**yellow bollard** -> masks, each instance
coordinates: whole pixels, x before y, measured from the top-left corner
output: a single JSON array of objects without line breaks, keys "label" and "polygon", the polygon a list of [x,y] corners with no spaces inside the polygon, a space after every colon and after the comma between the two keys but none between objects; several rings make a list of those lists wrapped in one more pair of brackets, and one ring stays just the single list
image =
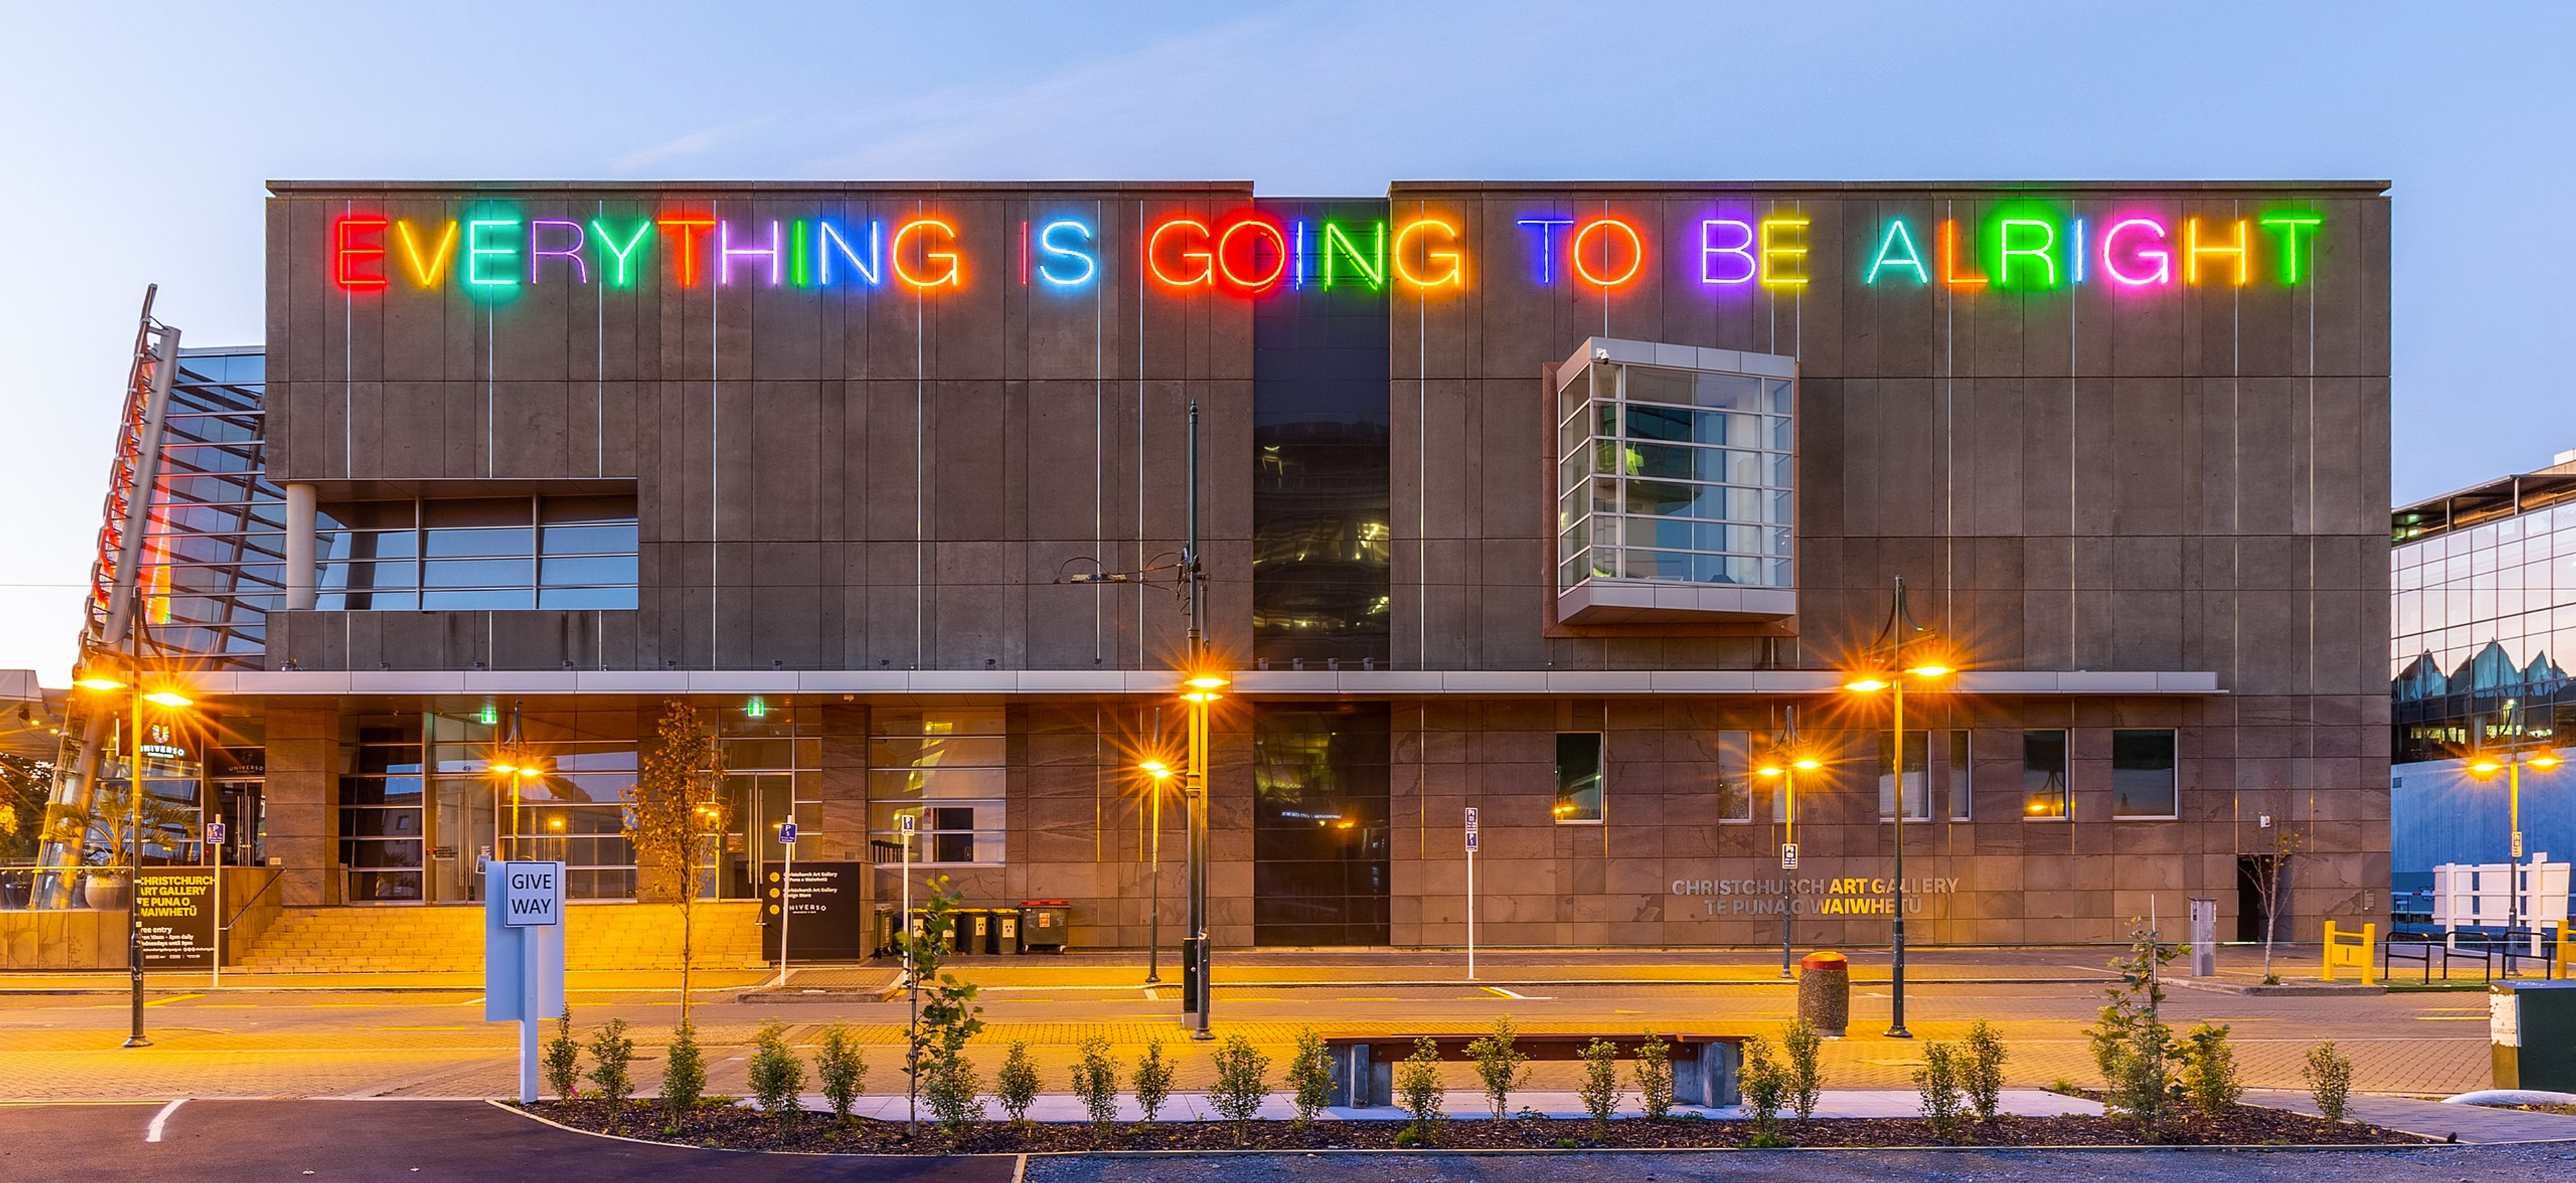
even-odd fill
[{"label": "yellow bollard", "polygon": [[2340,966],[2356,968],[2362,985],[2375,985],[2376,969],[2372,956],[2375,947],[2376,923],[2366,923],[2358,932],[2339,930],[2330,919],[2324,927],[2322,979],[2328,982],[2336,981],[2336,969]]},{"label": "yellow bollard", "polygon": [[2550,963],[2549,972],[2553,980],[2562,977],[2576,981],[2576,936],[2562,931],[2556,942],[2555,951]]}]

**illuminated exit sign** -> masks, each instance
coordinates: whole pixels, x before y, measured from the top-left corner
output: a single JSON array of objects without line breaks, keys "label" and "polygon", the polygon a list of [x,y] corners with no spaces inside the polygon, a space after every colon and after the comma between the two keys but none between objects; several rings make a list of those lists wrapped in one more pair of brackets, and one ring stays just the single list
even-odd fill
[{"label": "illuminated exit sign", "polygon": [[[976,226],[962,214],[928,213],[897,219],[808,216],[741,219],[686,205],[630,216],[539,218],[510,203],[473,199],[447,218],[398,217],[354,210],[331,221],[326,259],[333,283],[356,297],[451,293],[503,301],[532,286],[777,288],[824,294],[888,290],[930,296],[995,282],[1077,296],[1094,290],[1112,252],[1124,252],[1156,286],[1175,295],[1206,291],[1247,298],[1300,289],[1395,289],[1426,297],[1501,281],[1611,293],[1678,280],[1709,293],[1797,289],[1830,277],[1863,289],[1946,288],[1958,293],[2098,289],[2143,295],[2194,287],[2299,286],[2311,281],[2326,218],[2306,206],[2286,205],[2222,217],[2160,213],[2132,199],[2105,197],[1997,201],[1977,218],[1884,216],[1844,243],[1818,241],[1812,218],[1787,201],[1764,208],[1716,208],[1679,220],[1616,211],[1564,214],[1562,202],[1517,213],[1499,234],[1484,234],[1463,215],[1419,215],[1390,219],[1281,218],[1252,207],[1213,217],[1168,213],[1127,229],[1096,225],[1090,215],[1015,219],[1002,226]],[[1469,244],[1499,244],[1484,258]]]}]

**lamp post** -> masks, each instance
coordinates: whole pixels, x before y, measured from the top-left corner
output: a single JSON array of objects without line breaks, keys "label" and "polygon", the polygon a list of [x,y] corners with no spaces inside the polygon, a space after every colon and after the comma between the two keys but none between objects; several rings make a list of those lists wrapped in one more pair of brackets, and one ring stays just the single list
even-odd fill
[{"label": "lamp post", "polygon": [[1138,767],[1149,775],[1149,964],[1145,984],[1159,984],[1159,942],[1160,806],[1165,784],[1174,774],[1171,766],[1158,759],[1143,761]]},{"label": "lamp post", "polygon": [[2468,764],[2468,772],[2481,780],[2491,779],[2499,770],[2506,774],[2509,804],[2510,856],[2508,879],[2508,943],[2519,926],[2519,906],[2522,884],[2523,835],[2519,823],[2519,774],[2525,765],[2544,772],[2559,767],[2562,761],[2547,749],[2531,755],[2525,755],[2520,729],[2517,725],[2513,741],[2501,759],[2490,755],[2479,755]]},{"label": "lamp post", "polygon": [[1822,767],[1822,762],[1802,746],[1796,735],[1793,707],[1789,729],[1770,759],[1756,771],[1762,776],[1782,781],[1782,817],[1783,821],[1779,902],[1781,917],[1782,961],[1780,975],[1784,980],[1793,977],[1792,931],[1789,882],[1785,872],[1791,870],[1791,853],[1795,846],[1794,830],[1796,802],[1795,775],[1801,771],[1813,771]]},{"label": "lamp post", "polygon": [[1904,582],[1898,575],[1889,619],[1871,650],[1871,668],[1847,677],[1844,689],[1861,695],[1890,690],[1892,705],[1892,755],[1894,784],[1891,952],[1892,1011],[1888,1038],[1911,1039],[1912,1035],[1906,1027],[1904,985],[1906,924],[1903,855],[1903,837],[1907,816],[1904,750],[1904,690],[1908,681],[1930,684],[1955,672],[1950,666],[1937,661],[1909,661],[1907,649],[1925,639],[1926,630],[1913,624],[1906,611]]},{"label": "lamp post", "polygon": [[106,692],[122,689],[127,692],[128,769],[127,786],[128,881],[127,922],[130,999],[130,1034],[121,1046],[131,1048],[152,1046],[144,1031],[144,970],[140,939],[141,857],[143,842],[141,801],[145,791],[145,704],[150,703],[174,711],[192,705],[193,700],[172,685],[146,691],[140,647],[140,628],[127,632],[135,650],[125,656],[131,664],[123,677],[97,672],[87,673],[76,681],[83,688]]}]

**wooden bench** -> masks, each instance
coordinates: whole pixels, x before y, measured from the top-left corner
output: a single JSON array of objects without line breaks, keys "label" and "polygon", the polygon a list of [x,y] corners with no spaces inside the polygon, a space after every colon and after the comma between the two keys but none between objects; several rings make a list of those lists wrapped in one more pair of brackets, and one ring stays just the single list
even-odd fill
[{"label": "wooden bench", "polygon": [[[1441,1062],[1471,1062],[1470,1044],[1487,1034],[1422,1033],[1325,1039],[1332,1075],[1332,1105],[1360,1109],[1393,1103],[1393,1065],[1414,1054],[1418,1038],[1434,1039]],[[1675,1102],[1686,1105],[1717,1107],[1738,1105],[1742,1035],[1669,1035],[1661,1037],[1669,1048],[1673,1069]],[[1580,1059],[1581,1049],[1600,1037],[1617,1044],[1623,1060],[1632,1058],[1642,1039],[1635,1035],[1521,1034],[1515,1037],[1514,1048],[1533,1061],[1571,1061]],[[1629,1071],[1622,1065],[1622,1088],[1631,1087]]]}]

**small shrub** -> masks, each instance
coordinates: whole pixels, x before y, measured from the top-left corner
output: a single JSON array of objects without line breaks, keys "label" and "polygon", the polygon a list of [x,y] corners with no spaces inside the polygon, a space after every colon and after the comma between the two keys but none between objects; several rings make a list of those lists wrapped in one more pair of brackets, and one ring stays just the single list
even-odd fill
[{"label": "small shrub", "polygon": [[1040,1089],[1039,1075],[1025,1041],[1014,1040],[1011,1044],[995,1081],[996,1094],[1011,1124],[1024,1129],[1028,1124],[1026,1116]]},{"label": "small shrub", "polygon": [[2203,1115],[2214,1120],[2225,1116],[2241,1097],[2243,1090],[2233,1059],[2228,1026],[2201,1022],[2185,1036],[2180,1046],[2182,1060],[2181,1085],[2186,1096]]},{"label": "small shrub", "polygon": [[762,1025],[755,1037],[755,1049],[748,1067],[748,1084],[760,1108],[775,1117],[792,1121],[799,1108],[799,1099],[805,1079],[805,1066],[787,1043],[785,1024],[773,1021]]},{"label": "small shrub", "polygon": [[1240,1034],[1228,1035],[1215,1054],[1216,1079],[1209,1100],[1218,1114],[1233,1125],[1234,1144],[1238,1147],[1245,1145],[1249,1122],[1257,1116],[1270,1091],[1265,1074],[1271,1061]]},{"label": "small shrub", "polygon": [[1632,1072],[1640,1094],[1641,1110],[1647,1119],[1660,1122],[1669,1118],[1673,1102],[1673,1074],[1668,1043],[1648,1029],[1636,1050]]},{"label": "small shrub", "polygon": [[2143,923],[2135,929],[2129,953],[2111,963],[2122,977],[2107,988],[2107,1002],[2097,1022],[2086,1033],[2105,1083],[2105,1110],[2131,1120],[2146,1139],[2156,1141],[2160,1124],[2172,1108],[2174,1041],[2171,1029],[2160,1019],[2160,1006],[2165,997],[2159,981],[2159,967],[2179,953],[2179,946],[2163,946]]},{"label": "small shrub", "polygon": [[2328,1121],[2340,1123],[2344,1120],[2351,1091],[2353,1065],[2329,1039],[2310,1048],[2302,1071],[2318,1110]]},{"label": "small shrub", "polygon": [[2004,1078],[2004,1067],[2008,1054],[1999,1036],[1987,1021],[1979,1019],[1971,1027],[1957,1062],[1960,1083],[1977,1118],[1982,1123],[1991,1125],[1998,1120],[2001,1090]]},{"label": "small shrub", "polygon": [[1174,1079],[1174,1070],[1170,1062],[1164,1058],[1162,1042],[1157,1040],[1148,1044],[1137,1066],[1134,1084],[1136,1098],[1144,1123],[1156,1121],[1159,1110],[1169,1097]]},{"label": "small shrub", "polygon": [[675,1030],[666,1050],[666,1065],[659,1096],[660,1101],[675,1122],[699,1104],[706,1081],[705,1056],[695,1041],[693,1024],[683,1022]]},{"label": "small shrub", "polygon": [[1331,1095],[1331,1074],[1327,1050],[1320,1036],[1309,1026],[1299,1032],[1294,1055],[1287,1076],[1298,1115],[1297,1121],[1300,1126],[1311,1125],[1317,1113],[1329,1103]]},{"label": "small shrub", "polygon": [[579,1048],[573,1037],[569,1011],[567,1007],[559,1017],[557,1034],[543,1044],[542,1053],[543,1071],[550,1089],[561,1099],[569,1100],[578,1096],[579,1066]]},{"label": "small shrub", "polygon": [[627,1026],[623,1019],[611,1018],[592,1038],[590,1048],[594,1063],[589,1075],[601,1098],[607,1101],[613,1114],[621,1113],[633,1091],[631,1068],[635,1042],[626,1035]]},{"label": "small shrub", "polygon": [[1779,1130],[1779,1113],[1792,1091],[1792,1073],[1774,1060],[1767,1040],[1757,1035],[1747,1037],[1742,1046],[1743,1063],[1739,1088],[1743,1106],[1752,1119],[1753,1134],[1748,1144],[1757,1147],[1774,1147],[1787,1145]]},{"label": "small shrub", "polygon": [[1596,1039],[1581,1048],[1579,1054],[1584,1063],[1584,1075],[1580,1093],[1585,1110],[1590,1115],[1596,1137],[1605,1134],[1610,1119],[1616,1110],[1619,1093],[1618,1081],[1617,1046],[1609,1040]]},{"label": "small shrub", "polygon": [[846,1123],[855,1100],[861,1093],[867,1067],[852,1033],[844,1023],[834,1022],[825,1029],[815,1060],[815,1069],[823,1092],[831,1106],[836,1122]]},{"label": "small shrub", "polygon": [[927,1065],[923,1079],[923,1096],[929,1103],[934,1114],[952,1137],[962,1135],[970,1122],[981,1120],[985,1117],[981,1077],[970,1059],[959,1053],[941,1056]]},{"label": "small shrub", "polygon": [[1116,1119],[1117,1112],[1119,1068],[1108,1041],[1104,1037],[1092,1036],[1079,1045],[1079,1057],[1072,1073],[1073,1092],[1083,1101],[1096,1143],[1106,1136]]},{"label": "small shrub", "polygon": [[1416,1049],[1397,1069],[1395,1083],[1400,1103],[1412,1119],[1409,1129],[1425,1144],[1436,1144],[1437,1126],[1446,1118],[1443,1111],[1444,1093],[1439,1071],[1439,1054],[1436,1042],[1427,1036],[1416,1040]]},{"label": "small shrub", "polygon": [[1930,1125],[1935,1136],[1946,1142],[1957,1142],[1962,1115],[1966,1108],[1966,1099],[1960,1086],[1960,1058],[1949,1044],[1933,1042],[1924,1046],[1924,1065],[1912,1074],[1918,1093],[1920,1111]]},{"label": "small shrub", "polygon": [[1815,1027],[1802,1017],[1792,1022],[1783,1034],[1782,1041],[1786,1062],[1788,1103],[1798,1120],[1804,1122],[1812,1119],[1821,1097],[1821,1035]]},{"label": "small shrub", "polygon": [[2081,1096],[2084,1090],[2070,1078],[2058,1077],[2048,1087],[2048,1091],[2062,1095],[2071,1096]]},{"label": "small shrub", "polygon": [[1489,1102],[1493,1119],[1500,1120],[1507,1115],[1510,1093],[1526,1081],[1529,1071],[1524,1067],[1529,1057],[1516,1048],[1516,1031],[1507,1015],[1496,1018],[1492,1032],[1470,1043],[1467,1050],[1474,1059],[1477,1073]]}]

